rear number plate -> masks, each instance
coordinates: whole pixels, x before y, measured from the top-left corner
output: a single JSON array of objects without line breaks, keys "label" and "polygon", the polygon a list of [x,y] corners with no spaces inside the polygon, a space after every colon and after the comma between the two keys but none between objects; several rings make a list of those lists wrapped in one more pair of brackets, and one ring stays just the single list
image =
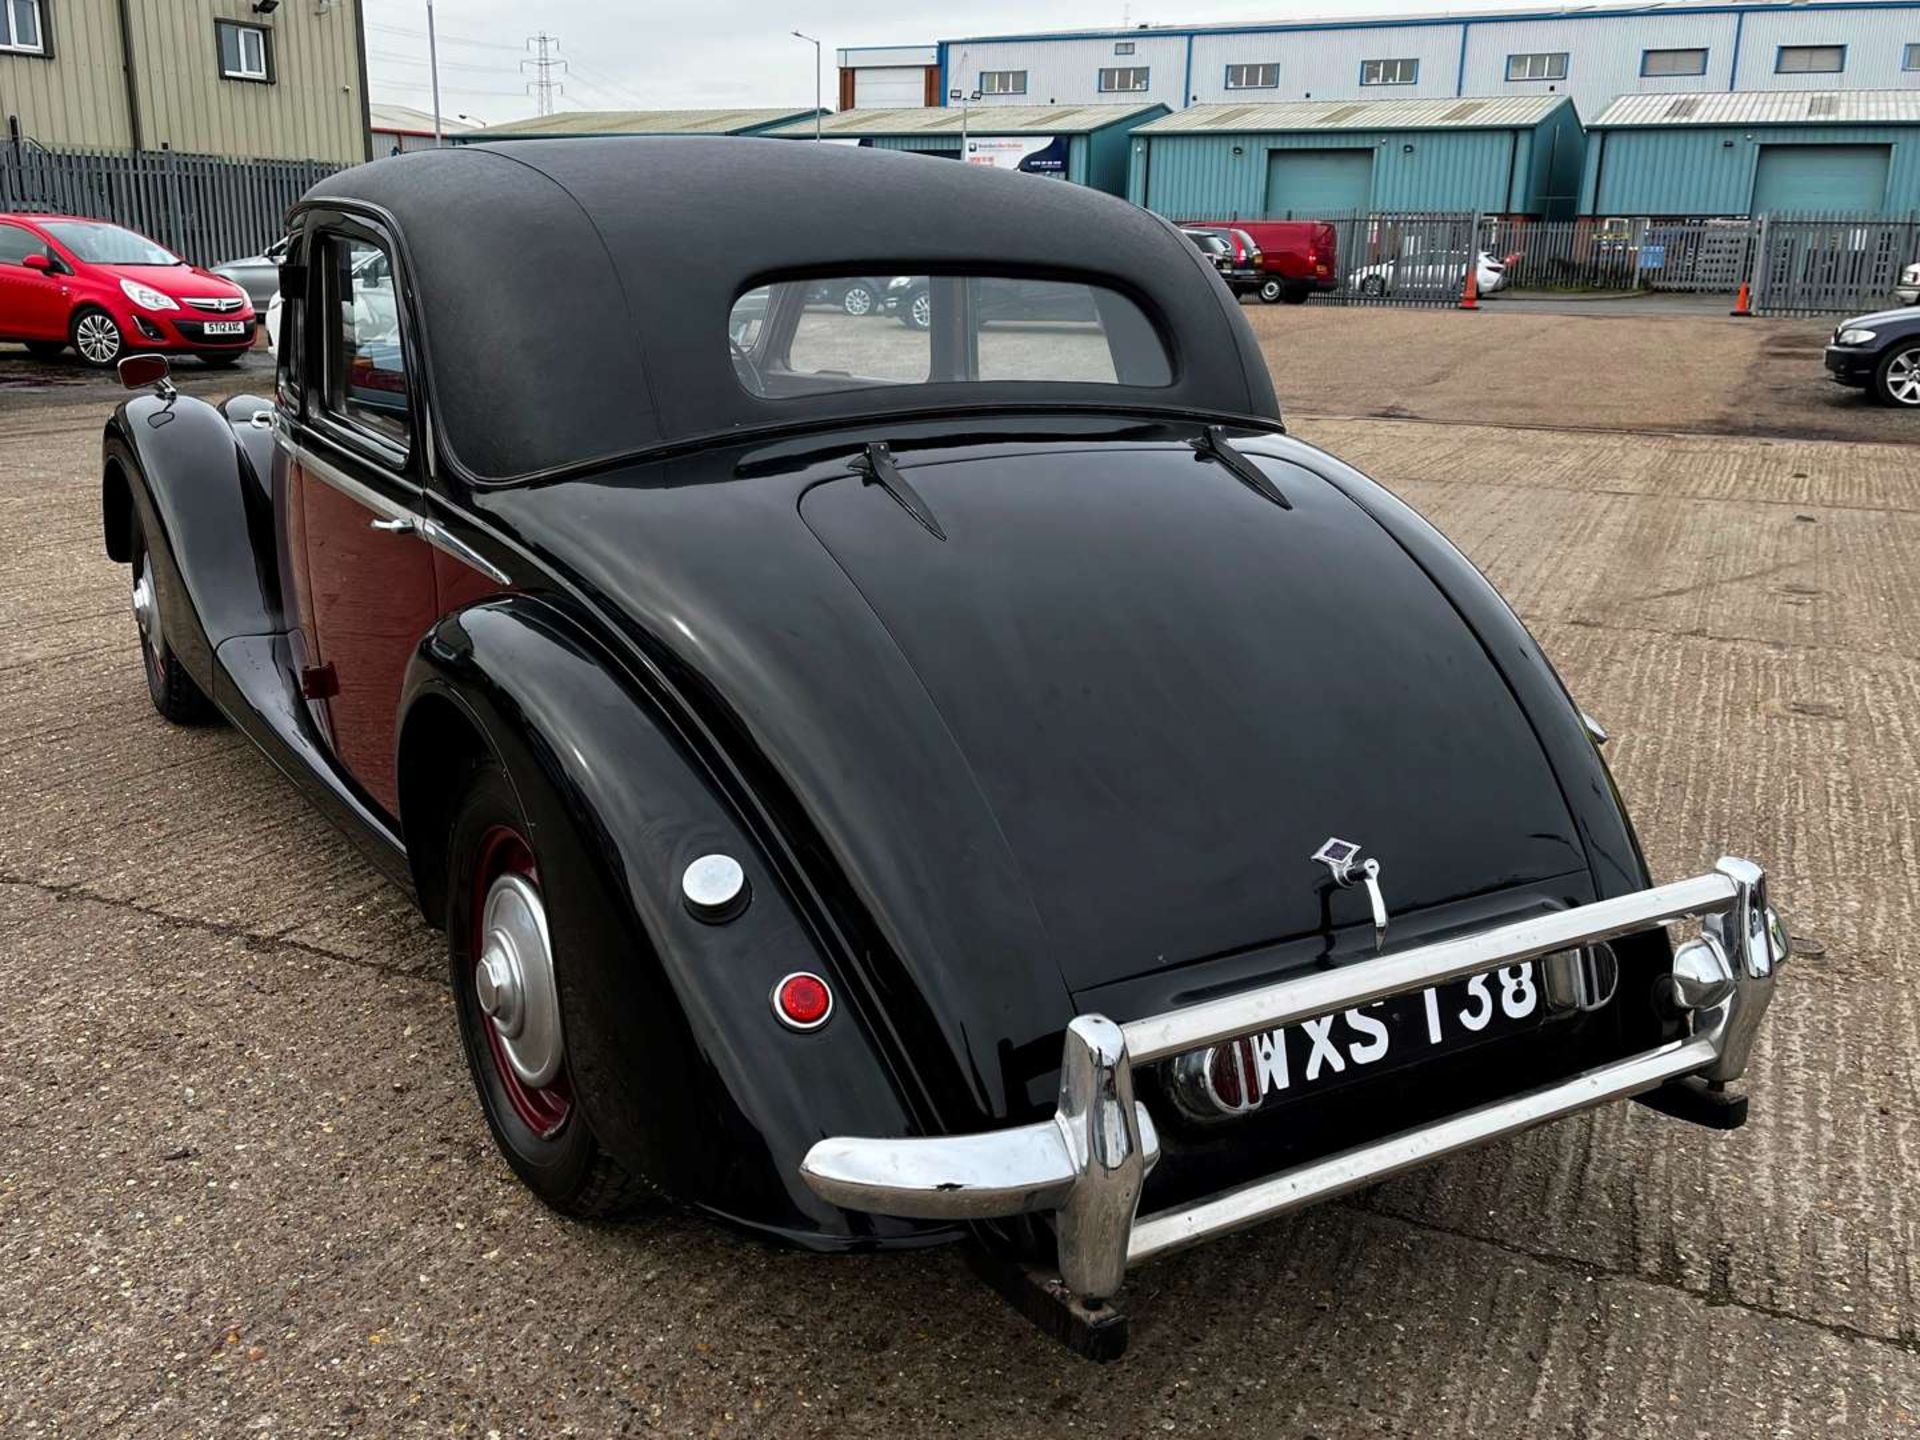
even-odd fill
[{"label": "rear number plate", "polygon": [[234,320],[204,322],[204,333],[209,336],[237,336],[244,333],[245,322]]},{"label": "rear number plate", "polygon": [[1220,1115],[1239,1114],[1306,1094],[1322,1092],[1388,1070],[1537,1027],[1548,1014],[1535,965],[1523,963],[1265,1032],[1256,1033],[1176,1060],[1177,1088],[1187,1100],[1205,1100],[1204,1109]]}]

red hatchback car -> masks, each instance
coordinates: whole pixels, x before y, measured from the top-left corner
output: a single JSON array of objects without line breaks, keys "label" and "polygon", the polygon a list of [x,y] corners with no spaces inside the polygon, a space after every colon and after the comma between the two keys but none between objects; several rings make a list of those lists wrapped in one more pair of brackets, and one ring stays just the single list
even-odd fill
[{"label": "red hatchback car", "polygon": [[232,364],[252,347],[256,314],[241,287],[182,260],[147,238],[109,222],[77,217],[0,213],[0,340],[23,341],[34,355],[49,358],[71,345],[85,364],[106,368],[134,350],[193,353],[214,366]]}]

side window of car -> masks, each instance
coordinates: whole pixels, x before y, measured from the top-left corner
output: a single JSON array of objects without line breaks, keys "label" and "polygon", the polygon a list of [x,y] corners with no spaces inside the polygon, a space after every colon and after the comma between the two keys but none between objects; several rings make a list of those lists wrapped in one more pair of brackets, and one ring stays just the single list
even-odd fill
[{"label": "side window of car", "polygon": [[21,265],[28,255],[47,252],[45,244],[30,232],[19,226],[0,224],[0,264]]},{"label": "side window of car", "polygon": [[325,379],[324,409],[337,419],[405,452],[411,443],[410,388],[390,259],[379,243],[357,235],[328,235],[320,247],[323,328],[321,342]]}]

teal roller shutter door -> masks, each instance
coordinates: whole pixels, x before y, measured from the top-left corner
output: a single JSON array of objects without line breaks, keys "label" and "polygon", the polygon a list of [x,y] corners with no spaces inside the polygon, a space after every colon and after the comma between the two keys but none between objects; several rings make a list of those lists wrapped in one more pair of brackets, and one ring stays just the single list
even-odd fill
[{"label": "teal roller shutter door", "polygon": [[1310,150],[1279,150],[1269,151],[1265,213],[1267,218],[1316,218],[1371,210],[1373,149],[1357,148]]},{"label": "teal roller shutter door", "polygon": [[1891,146],[1810,144],[1806,145],[1762,145],[1758,159],[1751,208],[1754,214],[1803,211],[1880,213],[1884,207]]}]

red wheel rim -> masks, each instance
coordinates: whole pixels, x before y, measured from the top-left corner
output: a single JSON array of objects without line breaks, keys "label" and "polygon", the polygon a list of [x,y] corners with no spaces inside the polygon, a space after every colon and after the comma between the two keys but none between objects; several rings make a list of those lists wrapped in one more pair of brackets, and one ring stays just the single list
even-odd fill
[{"label": "red wheel rim", "polygon": [[[485,1032],[495,1073],[517,1118],[541,1141],[557,1135],[571,1113],[573,1099],[570,1083],[564,1067],[550,1084],[540,1087],[527,1086],[515,1072],[494,1022],[482,1013],[479,1021]],[[538,886],[538,874],[531,848],[523,837],[510,826],[495,826],[482,838],[480,858],[474,874],[468,967],[470,977],[483,939],[486,901],[493,883],[504,875],[518,875]]]}]

